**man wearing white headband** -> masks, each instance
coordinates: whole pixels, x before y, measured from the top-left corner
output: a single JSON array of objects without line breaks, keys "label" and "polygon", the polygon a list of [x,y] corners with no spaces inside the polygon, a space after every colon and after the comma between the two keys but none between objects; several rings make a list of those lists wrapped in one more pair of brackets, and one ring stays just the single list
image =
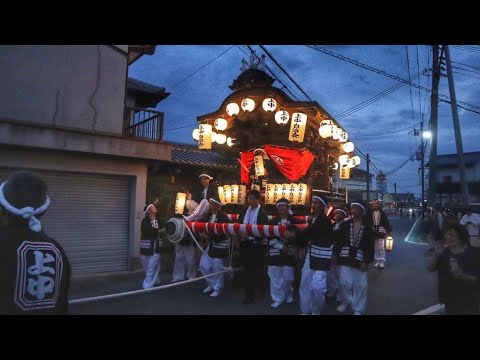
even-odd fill
[{"label": "man wearing white headband", "polygon": [[341,302],[337,309],[339,312],[343,312],[351,305],[354,315],[362,315],[365,313],[367,297],[367,276],[368,264],[372,262],[373,254],[373,235],[370,227],[368,223],[365,219],[365,207],[359,203],[351,203],[351,209],[352,219],[341,224],[336,237],[334,255],[337,259],[340,266],[339,283]]},{"label": "man wearing white headband", "polygon": [[41,216],[45,213],[50,204],[50,200],[47,194],[47,187],[43,180],[31,173],[23,171],[12,174],[0,186],[0,212],[6,219],[6,227],[0,230],[0,251],[2,258],[0,265],[0,314],[68,314],[68,297],[71,274],[71,266],[64,250],[56,241],[46,235],[40,221]]},{"label": "man wearing white headband", "polygon": [[[293,294],[294,270],[295,261],[294,256],[295,247],[289,244],[285,238],[271,238],[268,240],[267,255],[265,261],[268,266],[268,275],[270,279],[270,291],[273,302],[270,307],[276,308],[285,303],[291,303],[294,301]],[[288,225],[297,224],[298,220],[294,216],[289,213],[290,209],[290,203],[287,199],[283,198],[276,202],[278,216],[270,221],[269,225]]]},{"label": "man wearing white headband", "polygon": [[[308,244],[308,249],[302,271],[300,289],[300,306],[302,315],[320,315],[323,309],[325,301],[325,295],[327,291],[327,273],[330,269],[333,246],[332,228],[332,224],[325,214],[326,203],[320,196],[313,196],[312,201],[315,216],[309,223],[308,227],[297,235],[296,240],[299,243]],[[287,231],[283,234],[288,238],[294,237],[293,233]]]},{"label": "man wearing white headband", "polygon": [[[331,267],[327,275],[327,292],[326,297],[331,300],[336,298],[337,301],[341,301],[341,298],[338,284],[340,268],[338,264],[338,260],[336,256],[332,256],[332,260]],[[335,221],[333,230],[334,244],[334,248],[337,241],[334,240],[339,236],[341,236],[340,228],[344,221],[347,214],[343,209],[338,208],[334,212],[334,219]]]},{"label": "man wearing white headband", "polygon": [[[219,272],[223,270],[224,258],[229,255],[229,247],[230,243],[228,237],[225,235],[217,235],[213,234],[208,237],[208,241],[200,260],[199,269],[204,276]],[[228,216],[221,211],[221,203],[218,198],[209,198],[209,212],[203,221],[210,223],[230,223]],[[222,273],[205,279],[208,286],[202,291],[205,293],[211,293],[209,297],[216,297],[220,295],[224,286],[224,274]]]},{"label": "man wearing white headband", "polygon": [[218,192],[218,188],[212,181],[213,177],[205,173],[201,173],[199,177],[200,184],[194,186],[191,193],[187,191],[186,193],[187,197],[187,201],[186,206],[190,213],[193,213],[202,200],[206,200],[208,205],[209,198],[219,198]]},{"label": "man wearing white headband", "polygon": [[367,220],[371,225],[373,231],[375,235],[375,243],[374,258],[375,262],[373,266],[384,270],[386,260],[385,249],[385,239],[387,236],[391,236],[392,230],[391,226],[389,222],[387,214],[380,208],[380,202],[377,200],[373,200],[371,203],[372,210],[367,212]]}]

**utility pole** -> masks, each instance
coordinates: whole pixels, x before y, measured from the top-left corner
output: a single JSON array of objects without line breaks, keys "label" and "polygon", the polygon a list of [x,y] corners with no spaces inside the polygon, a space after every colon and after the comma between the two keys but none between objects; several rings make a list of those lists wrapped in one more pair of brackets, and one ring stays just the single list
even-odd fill
[{"label": "utility pole", "polygon": [[461,130],[459,122],[458,111],[456,99],[456,95],[454,85],[454,81],[452,71],[449,49],[449,45],[444,45],[446,61],[447,71],[451,102],[452,113],[455,136],[457,151],[459,162],[460,178],[462,193],[463,202],[466,207],[470,206],[469,205],[469,196],[468,187],[466,179],[466,170],[465,161],[463,155],[463,146],[461,134]]},{"label": "utility pole", "polygon": [[397,213],[397,185],[395,181],[394,186],[395,202],[395,213]]},{"label": "utility pole", "polygon": [[440,78],[439,49],[439,45],[433,45],[433,57],[432,80],[431,110],[430,121],[430,126],[432,134],[430,154],[429,165],[429,192],[428,197],[430,206],[434,206],[436,194],[436,185],[435,172],[436,168],[437,146],[437,141],[438,137],[437,133],[438,115],[438,101],[439,95],[438,90]]},{"label": "utility pole", "polygon": [[370,167],[369,153],[366,154],[367,162],[367,197],[367,204],[370,203],[370,175],[369,171]]},{"label": "utility pole", "polygon": [[425,197],[424,192],[425,188],[424,179],[424,159],[425,151],[424,142],[423,121],[423,115],[422,113],[421,130],[421,213],[422,221],[424,218],[424,208],[425,204],[424,199]]}]

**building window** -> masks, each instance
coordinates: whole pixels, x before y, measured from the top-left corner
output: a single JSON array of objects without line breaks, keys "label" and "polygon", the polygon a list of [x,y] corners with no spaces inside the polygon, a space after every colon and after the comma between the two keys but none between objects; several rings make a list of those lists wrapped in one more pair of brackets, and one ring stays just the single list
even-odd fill
[{"label": "building window", "polygon": [[444,176],[442,177],[443,181],[441,182],[446,183],[451,183],[452,181],[452,176]]}]

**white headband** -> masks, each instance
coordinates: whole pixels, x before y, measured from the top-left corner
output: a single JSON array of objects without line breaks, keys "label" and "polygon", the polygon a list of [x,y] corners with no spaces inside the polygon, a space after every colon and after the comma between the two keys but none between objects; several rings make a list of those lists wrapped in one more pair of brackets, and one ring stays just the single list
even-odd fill
[{"label": "white headband", "polygon": [[284,202],[277,202],[276,207],[278,207],[282,205],[284,205],[288,207],[289,209],[291,208],[291,204]]},{"label": "white headband", "polygon": [[210,198],[209,201],[212,202],[213,202],[219,205],[220,206],[222,206],[221,202],[218,201],[213,198]]},{"label": "white headband", "polygon": [[365,211],[365,207],[359,203],[355,202],[354,202],[350,204],[352,205],[350,206],[356,206],[360,207],[363,211],[364,213]]},{"label": "white headband", "polygon": [[202,177],[205,177],[209,179],[210,180],[211,180],[214,178],[209,175],[204,173],[205,174],[200,174],[199,177],[200,180]]},{"label": "white headband", "polygon": [[3,190],[5,185],[8,182],[5,182],[0,185],[0,204],[4,206],[7,211],[24,219],[28,219],[28,225],[31,230],[36,232],[40,232],[42,228],[39,220],[34,216],[41,214],[46,211],[50,203],[50,198],[46,195],[46,200],[44,204],[40,207],[35,209],[32,207],[25,207],[21,209],[18,209],[11,205],[5,197]]},{"label": "white headband", "polygon": [[347,215],[346,211],[345,211],[342,209],[337,209],[334,211],[334,215],[336,212],[339,212],[343,213],[344,217],[345,216]]},{"label": "white headband", "polygon": [[155,207],[155,205],[151,204],[149,204],[145,210],[145,212],[143,213],[147,214],[149,209],[152,207]]},{"label": "white headband", "polygon": [[312,199],[312,200],[315,199],[319,200],[324,206],[328,206],[327,205],[323,199],[321,197],[317,196],[313,196]]}]

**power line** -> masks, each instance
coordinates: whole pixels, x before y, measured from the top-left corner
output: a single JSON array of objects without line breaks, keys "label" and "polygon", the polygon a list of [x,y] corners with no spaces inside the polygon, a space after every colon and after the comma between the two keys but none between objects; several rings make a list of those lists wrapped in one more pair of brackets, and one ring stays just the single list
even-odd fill
[{"label": "power line", "polygon": [[[414,119],[413,99],[412,91],[412,88],[410,85],[409,89],[410,93],[411,107],[412,125],[413,124],[415,120]],[[406,45],[405,48],[406,50],[407,60],[408,78],[411,78],[411,74],[410,69],[409,60],[408,45]]]},{"label": "power line", "polygon": [[[347,62],[351,63],[355,65],[379,74],[385,76],[403,83],[416,88],[419,88],[430,93],[431,89],[426,88],[394,75],[392,75],[384,71],[365,64],[358,61],[336,53],[316,45],[306,45],[306,46],[315,50],[326,54]],[[457,100],[457,104],[461,104],[465,107],[469,107],[475,109],[480,110],[480,107],[479,107]],[[443,101],[450,103],[450,99],[447,95],[439,94],[439,98],[442,98]],[[464,109],[468,111],[476,112],[476,111],[466,108]]]},{"label": "power line", "polygon": [[450,62],[465,66],[478,70],[480,70],[480,68],[476,67],[466,64],[459,62],[452,61]]},{"label": "power line", "polygon": [[233,45],[210,61],[194,72],[179,82],[174,85],[169,88],[172,89],[174,88],[188,79],[200,71],[213,62],[219,58],[234,47],[236,45]]},{"label": "power line", "polygon": [[[418,87],[419,105],[419,115],[421,118],[422,114],[422,110],[421,97],[421,93],[419,88]],[[416,53],[417,67],[417,71],[420,72],[419,57],[419,47],[417,44],[416,49]],[[418,85],[421,86],[420,77],[418,79]]]},{"label": "power line", "polygon": [[274,62],[287,76],[298,88],[307,98],[309,101],[313,101],[307,94],[298,84],[288,73],[278,62],[263,45],[259,45],[264,51]]}]

